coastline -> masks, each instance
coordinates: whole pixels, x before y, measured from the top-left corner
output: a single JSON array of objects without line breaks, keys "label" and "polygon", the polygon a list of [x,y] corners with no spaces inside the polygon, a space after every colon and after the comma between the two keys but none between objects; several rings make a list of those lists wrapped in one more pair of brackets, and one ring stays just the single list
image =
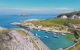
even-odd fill
[{"label": "coastline", "polygon": [[[50,50],[38,37],[34,37],[32,33],[22,28],[20,29],[22,30],[29,34],[33,39],[35,43],[36,43],[40,50]],[[35,39],[36,39],[36,40],[35,41]]]},{"label": "coastline", "polygon": [[[10,24],[18,26],[20,26],[24,28],[34,29],[46,31],[50,32],[61,33],[72,33],[67,31],[61,30],[63,31],[59,30],[50,30],[50,28],[48,27],[43,27],[39,28],[37,27],[30,23],[25,24],[24,22],[24,24],[19,22],[14,22]],[[29,24],[29,25],[33,25],[34,26],[28,26],[30,27],[26,26]]]},{"label": "coastline", "polygon": [[65,49],[66,50],[67,50],[75,46],[78,42],[73,45]]},{"label": "coastline", "polygon": [[[38,28],[37,27],[26,27],[25,24],[23,24],[19,22],[19,23],[16,22],[13,23],[13,25],[21,26],[22,28],[24,28],[24,30],[26,31],[25,28],[36,29],[40,31],[41,30],[41,31],[54,32],[54,33],[71,33],[67,31],[52,30],[48,29],[48,27]],[[41,44],[37,44],[37,41],[39,41],[40,43],[42,43],[41,49],[43,45],[44,44],[45,46],[43,49],[40,50],[44,50],[46,47],[48,48],[48,50],[51,50],[37,37],[38,39],[36,40],[36,43],[37,45],[41,45]],[[65,48],[65,50],[67,50],[77,44],[76,43],[69,47]],[[32,33],[27,31],[32,36],[32,38],[34,38]],[[63,34],[64,36],[65,34]],[[40,46],[39,46],[40,47]],[[46,50],[47,50],[47,49]]]}]

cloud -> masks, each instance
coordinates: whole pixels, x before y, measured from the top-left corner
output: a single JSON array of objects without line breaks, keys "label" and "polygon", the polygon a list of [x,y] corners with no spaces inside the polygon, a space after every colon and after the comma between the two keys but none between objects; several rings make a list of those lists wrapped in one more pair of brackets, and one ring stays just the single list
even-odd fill
[{"label": "cloud", "polygon": [[77,9],[71,8],[45,8],[47,7],[43,8],[15,8],[3,7],[4,8],[0,8],[0,13],[11,14],[23,14],[36,13],[54,13],[52,14],[56,13],[59,14],[60,13],[64,13],[71,12]]}]

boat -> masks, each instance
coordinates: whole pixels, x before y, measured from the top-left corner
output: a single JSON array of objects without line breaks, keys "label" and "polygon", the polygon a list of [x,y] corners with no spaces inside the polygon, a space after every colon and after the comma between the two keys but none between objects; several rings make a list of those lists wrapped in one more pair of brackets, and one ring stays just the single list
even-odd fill
[{"label": "boat", "polygon": [[45,36],[45,38],[50,38],[47,36]]},{"label": "boat", "polygon": [[59,38],[60,37],[56,35],[52,36],[55,38]]},{"label": "boat", "polygon": [[37,32],[36,35],[37,36],[38,36]]},{"label": "boat", "polygon": [[62,33],[62,35],[67,35],[64,33]]}]

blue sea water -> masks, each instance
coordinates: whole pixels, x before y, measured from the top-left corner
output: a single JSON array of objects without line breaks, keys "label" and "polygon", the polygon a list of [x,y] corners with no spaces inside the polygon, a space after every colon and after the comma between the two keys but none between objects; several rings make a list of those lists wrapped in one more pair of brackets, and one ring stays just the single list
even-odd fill
[{"label": "blue sea water", "polygon": [[[42,41],[52,50],[58,50],[56,49],[61,48],[65,49],[69,47],[75,43],[71,41],[66,38],[61,34],[59,33],[55,34],[51,32],[42,31],[34,30],[28,30],[34,34],[35,37],[36,33]],[[45,38],[45,36],[48,36],[48,38]],[[57,38],[54,37],[57,36]]]},{"label": "blue sea water", "polygon": [[[32,30],[28,30],[31,31],[35,36],[36,32],[40,37],[39,38],[52,50],[56,50],[58,48],[66,48],[74,44],[74,42],[70,41],[60,34],[55,34],[60,37],[58,38],[54,38],[54,34],[50,32],[42,31]],[[11,15],[0,15],[0,26],[8,28],[20,28],[18,26],[14,26],[9,23],[16,22],[17,22],[30,19],[47,19],[56,17],[58,15],[31,15],[25,16]],[[49,38],[48,39],[43,36],[46,36],[47,35]]]},{"label": "blue sea water", "polygon": [[18,29],[18,26],[14,26],[9,23],[16,22],[17,22],[30,19],[47,19],[56,17],[56,15],[31,15],[25,16],[13,15],[0,15],[0,26],[10,28],[16,28],[17,27]]}]

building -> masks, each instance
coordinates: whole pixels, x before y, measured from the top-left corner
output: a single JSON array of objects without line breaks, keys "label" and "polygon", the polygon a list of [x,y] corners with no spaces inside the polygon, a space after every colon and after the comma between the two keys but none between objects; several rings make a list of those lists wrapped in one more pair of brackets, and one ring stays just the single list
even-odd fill
[{"label": "building", "polygon": [[65,19],[68,18],[66,15],[62,15],[61,18]]},{"label": "building", "polygon": [[73,15],[72,14],[71,19],[78,19],[78,16],[77,15]]}]

